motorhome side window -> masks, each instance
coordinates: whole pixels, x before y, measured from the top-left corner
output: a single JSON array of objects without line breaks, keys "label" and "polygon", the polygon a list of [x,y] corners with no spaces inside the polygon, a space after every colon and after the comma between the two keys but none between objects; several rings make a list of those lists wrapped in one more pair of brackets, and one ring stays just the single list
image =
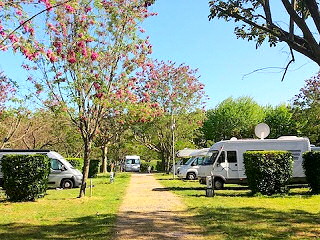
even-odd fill
[{"label": "motorhome side window", "polygon": [[204,157],[199,157],[196,162],[197,165],[201,165],[202,163],[206,158]]},{"label": "motorhome side window", "polygon": [[225,151],[222,151],[217,162],[219,164],[220,163],[224,163],[225,161]]},{"label": "motorhome side window", "polygon": [[55,159],[51,159],[51,168],[54,170],[62,170],[62,167],[63,165],[59,160]]},{"label": "motorhome side window", "polygon": [[227,162],[230,163],[237,163],[237,155],[236,151],[227,151]]}]

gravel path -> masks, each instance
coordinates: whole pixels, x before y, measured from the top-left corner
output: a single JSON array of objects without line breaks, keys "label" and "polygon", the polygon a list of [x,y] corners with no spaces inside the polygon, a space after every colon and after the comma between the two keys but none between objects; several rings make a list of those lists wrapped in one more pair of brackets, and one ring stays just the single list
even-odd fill
[{"label": "gravel path", "polygon": [[203,239],[201,236],[201,229],[198,227],[190,224],[190,218],[185,206],[176,195],[164,189],[162,185],[150,174],[133,174],[128,188],[119,212],[116,229],[116,240],[145,240],[150,239],[154,240],[175,239],[179,240],[192,239],[197,240]]}]

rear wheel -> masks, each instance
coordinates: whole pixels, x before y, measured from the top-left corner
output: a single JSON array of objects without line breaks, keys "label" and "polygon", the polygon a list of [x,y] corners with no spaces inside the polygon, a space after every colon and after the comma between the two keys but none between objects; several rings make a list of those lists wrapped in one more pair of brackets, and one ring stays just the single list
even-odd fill
[{"label": "rear wheel", "polygon": [[64,189],[69,189],[73,188],[73,184],[74,185],[72,180],[70,179],[63,179],[61,183],[61,187]]},{"label": "rear wheel", "polygon": [[224,183],[222,179],[218,178],[219,179],[215,179],[214,182],[214,189],[219,190],[223,189],[224,185]]},{"label": "rear wheel", "polygon": [[186,178],[189,180],[195,180],[196,178],[196,174],[192,172],[189,173],[188,172]]}]

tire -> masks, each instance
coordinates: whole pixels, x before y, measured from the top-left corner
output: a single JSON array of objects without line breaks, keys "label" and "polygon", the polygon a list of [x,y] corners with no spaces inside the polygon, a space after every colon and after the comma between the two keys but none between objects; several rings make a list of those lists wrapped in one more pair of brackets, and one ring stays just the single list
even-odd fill
[{"label": "tire", "polygon": [[186,176],[187,180],[196,180],[196,174],[192,172],[186,174],[188,175]]},{"label": "tire", "polygon": [[214,189],[219,190],[223,189],[224,185],[224,181],[222,179],[218,178],[219,179],[215,179],[214,182]]},{"label": "tire", "polygon": [[69,189],[73,188],[74,184],[72,180],[70,179],[63,179],[61,182],[61,188],[65,189]]}]

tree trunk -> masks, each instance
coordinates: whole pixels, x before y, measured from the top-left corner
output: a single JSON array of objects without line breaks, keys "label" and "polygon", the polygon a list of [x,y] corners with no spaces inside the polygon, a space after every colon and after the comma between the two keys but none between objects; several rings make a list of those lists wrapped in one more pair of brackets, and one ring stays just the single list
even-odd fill
[{"label": "tree trunk", "polygon": [[79,198],[85,196],[86,186],[86,184],[88,177],[90,162],[91,145],[92,143],[91,141],[86,139],[84,142],[84,161],[83,172],[83,176],[82,183],[80,189]]},{"label": "tree trunk", "polygon": [[105,145],[101,147],[102,153],[102,162],[101,169],[101,173],[106,173],[107,171],[107,164],[108,160],[107,157],[108,147],[109,146]]}]

